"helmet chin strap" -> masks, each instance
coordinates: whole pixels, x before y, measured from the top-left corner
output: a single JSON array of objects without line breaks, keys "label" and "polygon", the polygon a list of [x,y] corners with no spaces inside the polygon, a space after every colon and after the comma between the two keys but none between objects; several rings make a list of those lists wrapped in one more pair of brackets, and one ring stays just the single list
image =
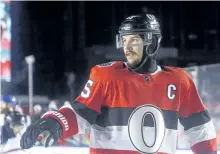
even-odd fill
[{"label": "helmet chin strap", "polygon": [[[146,46],[146,48],[144,48],[142,59],[138,64],[132,67],[132,65],[131,67],[127,61],[126,63],[127,67],[136,72],[139,72],[140,73],[144,71],[143,68],[147,61],[153,60],[156,54],[156,50],[153,51],[155,52],[150,53],[149,49],[148,51],[149,46]],[[151,70],[154,70],[154,68],[150,69],[149,68],[149,72]],[[144,70],[147,71],[148,73],[148,70]]]}]

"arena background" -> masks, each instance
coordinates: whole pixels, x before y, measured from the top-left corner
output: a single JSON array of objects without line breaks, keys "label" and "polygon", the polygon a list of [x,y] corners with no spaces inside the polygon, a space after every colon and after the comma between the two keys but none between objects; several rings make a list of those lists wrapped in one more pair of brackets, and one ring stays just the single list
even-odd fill
[{"label": "arena background", "polygon": [[[12,95],[16,97],[18,105],[21,106],[25,114],[30,117],[29,123],[35,121],[45,112],[50,108],[63,106],[63,104],[71,101],[79,94],[87,79],[90,70],[93,65],[114,60],[123,60],[123,53],[115,49],[115,36],[118,27],[122,19],[128,15],[142,12],[155,14],[160,19],[163,35],[162,43],[158,60],[161,65],[169,65],[185,68],[192,77],[196,85],[202,100],[207,107],[213,119],[217,132],[219,149],[220,147],[220,23],[220,7],[219,2],[121,2],[37,2],[13,1],[5,0],[0,2],[1,22],[1,65],[0,69],[1,81],[1,95]],[[89,142],[88,136],[76,136],[64,141],[60,141],[59,148],[67,150],[74,147],[87,147]],[[180,124],[177,148],[181,151],[190,149],[184,138]],[[26,60],[28,56],[34,57],[35,61],[32,66],[31,72],[33,73],[33,84],[30,88],[30,66]],[[30,102],[30,91],[33,91],[33,108],[29,106]],[[37,151],[45,150],[39,144]],[[64,153],[64,151],[60,152],[55,149],[51,153]]]}]

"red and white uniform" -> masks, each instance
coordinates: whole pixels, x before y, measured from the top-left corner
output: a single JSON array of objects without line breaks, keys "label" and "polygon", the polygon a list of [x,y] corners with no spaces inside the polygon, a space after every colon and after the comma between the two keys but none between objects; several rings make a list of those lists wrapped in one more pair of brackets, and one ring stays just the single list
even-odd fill
[{"label": "red and white uniform", "polygon": [[[177,131],[178,119],[184,127],[187,138],[188,137],[192,151],[196,154],[213,154],[217,151],[216,132],[207,110],[197,93],[194,83],[188,75],[183,69],[171,67],[160,67],[159,65],[156,72],[152,74],[140,74],[131,71],[121,62],[113,62],[108,65],[98,65],[92,68],[90,75],[90,78],[80,96],[69,106],[64,106],[57,112],[48,112],[42,117],[47,117],[49,116],[57,119],[63,128],[63,139],[78,134],[84,133],[90,128],[90,154],[139,154],[133,146],[129,138],[128,131],[128,119],[134,109],[145,104],[153,104],[162,110],[166,128],[164,140],[157,154],[174,154],[176,150],[177,140]],[[152,123],[149,122],[144,125],[144,130],[151,130],[153,134]],[[149,135],[150,138],[154,137]]]}]

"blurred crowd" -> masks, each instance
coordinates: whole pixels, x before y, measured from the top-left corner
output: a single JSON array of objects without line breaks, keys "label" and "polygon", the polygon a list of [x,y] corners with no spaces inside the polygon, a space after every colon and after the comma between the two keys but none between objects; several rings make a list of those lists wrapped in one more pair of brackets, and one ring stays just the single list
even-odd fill
[{"label": "blurred crowd", "polygon": [[[4,96],[1,96],[1,102],[0,107],[1,105],[0,120],[0,126],[1,130],[0,134],[1,142],[1,147],[11,140],[13,140],[17,137],[19,138],[30,124],[36,122],[45,112],[59,109],[62,105],[70,103],[68,101],[63,102],[63,104],[58,104],[58,103],[54,101],[48,102],[47,108],[39,104],[35,104],[33,107],[33,111],[32,115],[28,114],[25,113],[22,107],[23,106],[18,103],[19,102],[16,98],[15,96],[6,95],[2,95]],[[72,138],[65,140],[59,140],[54,146],[88,146],[88,136],[83,135],[85,136],[76,136]],[[39,135],[39,138],[35,146],[39,146],[43,145],[42,135]],[[20,142],[17,138],[17,142]]]}]

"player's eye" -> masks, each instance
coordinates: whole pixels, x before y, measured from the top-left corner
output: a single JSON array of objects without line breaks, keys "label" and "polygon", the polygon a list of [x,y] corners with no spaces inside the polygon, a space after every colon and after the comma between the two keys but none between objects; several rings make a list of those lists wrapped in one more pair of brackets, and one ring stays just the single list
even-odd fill
[{"label": "player's eye", "polygon": [[139,41],[139,39],[135,38],[133,38],[132,41],[134,43],[138,43]]}]

